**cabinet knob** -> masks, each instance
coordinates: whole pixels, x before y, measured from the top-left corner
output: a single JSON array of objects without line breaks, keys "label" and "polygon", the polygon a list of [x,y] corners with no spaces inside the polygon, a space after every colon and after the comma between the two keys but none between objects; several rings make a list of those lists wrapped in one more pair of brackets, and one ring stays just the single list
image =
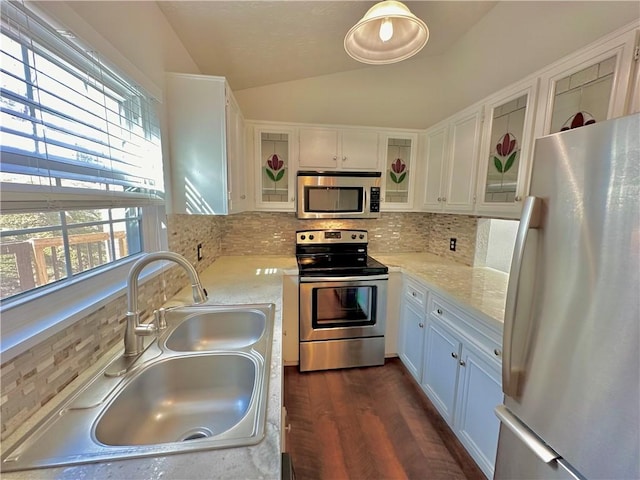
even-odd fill
[{"label": "cabinet knob", "polygon": [[246,195],[242,195],[239,197],[243,200],[246,199]]},{"label": "cabinet knob", "polygon": [[514,200],[517,202],[518,202],[522,201],[522,197],[520,196],[515,196]]},{"label": "cabinet knob", "polygon": [[419,323],[418,325],[420,328],[424,328],[424,324],[423,323]]},{"label": "cabinet knob", "polygon": [[437,312],[439,315],[442,315],[443,313],[442,309],[439,309],[438,307]]},{"label": "cabinet knob", "polygon": [[452,352],[451,355],[452,357],[456,359],[458,358],[458,354],[456,352]]},{"label": "cabinet knob", "polygon": [[335,161],[337,161],[337,157],[335,154],[333,157],[334,162]]},{"label": "cabinet knob", "polygon": [[296,201],[295,200],[295,197],[291,197],[290,200],[292,202]]},{"label": "cabinet knob", "polygon": [[502,353],[501,350],[496,348],[497,349],[493,349],[495,350],[493,351],[495,355],[499,357]]},{"label": "cabinet knob", "polygon": [[416,292],[411,292],[411,294],[414,298],[415,297],[417,296]]},{"label": "cabinet knob", "polygon": [[440,196],[439,198],[438,196],[437,201],[440,202],[442,201]]},{"label": "cabinet knob", "polygon": [[466,362],[463,360],[462,359],[459,363],[459,365],[463,367],[466,366]]},{"label": "cabinet knob", "polygon": [[343,156],[342,159],[343,161],[347,161],[347,157],[345,156]]},{"label": "cabinet knob", "polygon": [[446,202],[446,197],[442,197],[442,202]]}]

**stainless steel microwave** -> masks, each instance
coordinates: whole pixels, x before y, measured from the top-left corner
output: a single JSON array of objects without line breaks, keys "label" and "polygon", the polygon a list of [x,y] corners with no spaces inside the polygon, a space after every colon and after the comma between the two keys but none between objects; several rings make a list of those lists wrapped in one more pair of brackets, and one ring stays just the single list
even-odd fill
[{"label": "stainless steel microwave", "polygon": [[380,214],[380,202],[381,172],[359,172],[297,171],[297,217],[302,219],[369,218],[377,218]]}]

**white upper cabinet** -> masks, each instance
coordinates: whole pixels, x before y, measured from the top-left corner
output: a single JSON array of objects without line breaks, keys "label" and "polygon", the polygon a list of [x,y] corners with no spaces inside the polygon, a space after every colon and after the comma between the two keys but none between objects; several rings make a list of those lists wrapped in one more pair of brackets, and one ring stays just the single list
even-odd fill
[{"label": "white upper cabinet", "polygon": [[488,99],[485,105],[485,117],[476,195],[476,211],[483,214],[504,217],[519,218],[523,199],[528,193],[530,165],[533,145],[533,133],[537,88],[537,78],[508,88]]},{"label": "white upper cabinet", "polygon": [[295,211],[295,184],[296,162],[295,154],[296,148],[296,128],[287,126],[255,124],[253,130],[255,201],[255,210],[284,211]]},{"label": "white upper cabinet", "polygon": [[413,193],[417,171],[416,154],[418,143],[418,133],[385,133],[381,136],[381,149],[385,158],[383,173],[383,211],[398,210],[411,210],[413,202]]},{"label": "white upper cabinet", "polygon": [[419,182],[415,191],[423,193],[423,209],[429,211],[441,211],[444,205],[443,201],[444,193],[444,173],[446,170],[446,162],[448,155],[448,124],[442,124],[429,130],[426,135],[424,178],[423,182]]},{"label": "white upper cabinet", "polygon": [[248,190],[246,157],[245,153],[246,141],[246,130],[245,121],[241,111],[230,89],[227,89],[226,98],[226,129],[228,176],[229,196],[229,213],[238,213],[249,209],[249,194]]},{"label": "white upper cabinet", "polygon": [[299,169],[317,169],[379,171],[379,154],[378,131],[327,128],[305,127],[299,129]]},{"label": "white upper cabinet", "polygon": [[[460,213],[471,212],[474,208],[474,197],[482,121],[482,107],[474,107],[461,112],[444,123],[437,126],[427,132],[426,158],[425,173],[423,185],[423,210],[437,212]],[[418,191],[422,188],[418,182]]]},{"label": "white upper cabinet", "polygon": [[627,30],[609,35],[597,43],[557,62],[541,73],[541,95],[538,109],[540,113],[536,129],[538,135],[550,134],[625,115],[634,107],[630,97],[634,90],[637,96],[637,90],[631,87],[637,43],[635,30]]},{"label": "white upper cabinet", "polygon": [[223,77],[168,73],[166,88],[171,165],[172,204],[174,213],[205,214],[226,214],[239,211],[246,205],[247,196],[244,169],[244,120],[231,91]]}]

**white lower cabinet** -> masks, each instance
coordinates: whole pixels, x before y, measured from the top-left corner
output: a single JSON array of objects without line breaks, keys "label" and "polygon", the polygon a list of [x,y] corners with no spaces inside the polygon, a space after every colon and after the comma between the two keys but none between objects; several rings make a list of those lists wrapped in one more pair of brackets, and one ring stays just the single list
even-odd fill
[{"label": "white lower cabinet", "polygon": [[501,333],[482,319],[470,315],[424,286],[420,295],[425,303],[417,302],[411,293],[418,291],[421,284],[413,279],[406,276],[399,336],[399,353],[402,361],[471,456],[489,479],[493,478],[499,428],[499,423],[493,409],[504,401],[501,386]]},{"label": "white lower cabinet", "polygon": [[424,287],[410,280],[405,275],[405,279],[402,298],[402,304],[400,324],[398,335],[398,353],[405,366],[417,382],[420,382],[422,375],[422,357],[424,348],[424,333],[427,292]]},{"label": "white lower cabinet", "polygon": [[499,422],[494,413],[495,406],[503,403],[503,393],[501,388],[500,371],[493,361],[488,361],[485,352],[478,351],[473,344],[467,344],[463,349],[459,376],[457,401],[455,419],[455,430],[460,440],[476,461],[488,478],[493,477],[499,430]]},{"label": "white lower cabinet", "polygon": [[426,348],[421,386],[448,424],[453,426],[455,404],[459,370],[459,360],[462,348],[461,342],[444,328],[434,322],[430,321],[427,328],[426,337]]}]

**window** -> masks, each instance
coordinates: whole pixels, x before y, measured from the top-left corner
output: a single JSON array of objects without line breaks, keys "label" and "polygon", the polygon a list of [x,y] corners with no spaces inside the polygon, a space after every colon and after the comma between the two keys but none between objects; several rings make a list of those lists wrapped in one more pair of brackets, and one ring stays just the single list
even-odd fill
[{"label": "window", "polygon": [[0,261],[0,271],[2,275],[0,286],[0,298],[4,299],[57,281],[64,280],[142,251],[141,244],[141,210],[136,207],[131,208],[80,210],[71,211],[4,214],[0,216],[2,243]]},{"label": "window", "polygon": [[1,250],[0,254],[1,298],[5,300],[54,283],[63,283],[111,265],[143,250],[143,219],[145,212],[163,205],[164,191],[160,134],[155,100],[109,65],[97,52],[87,49],[68,32],[58,31],[38,14],[20,2],[2,1],[0,79],[1,86],[0,107],[0,187],[1,203],[0,224]]}]

